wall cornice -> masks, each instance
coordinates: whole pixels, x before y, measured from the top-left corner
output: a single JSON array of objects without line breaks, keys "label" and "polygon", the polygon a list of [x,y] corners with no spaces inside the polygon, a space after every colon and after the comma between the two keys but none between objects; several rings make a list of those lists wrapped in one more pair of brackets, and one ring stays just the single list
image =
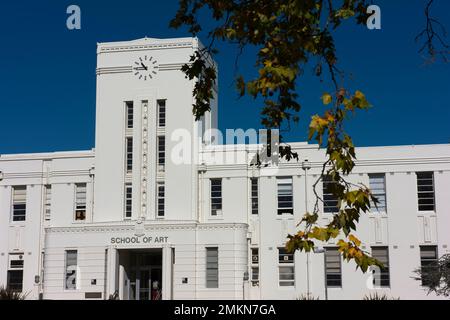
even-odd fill
[{"label": "wall cornice", "polygon": [[[148,223],[144,225],[144,231],[159,231],[163,230],[170,231],[185,231],[189,230],[193,231],[198,230],[216,230],[220,229],[222,230],[226,229],[230,230],[234,229],[239,230],[248,230],[248,225],[244,223],[196,223],[181,221],[183,222],[160,223],[154,224]],[[80,226],[60,227],[49,227],[45,228],[47,233],[96,233],[125,232],[132,232],[136,231],[134,222],[127,223],[115,224],[113,222],[110,224],[93,224]]]},{"label": "wall cornice", "polygon": [[121,52],[133,51],[156,50],[178,49],[183,48],[193,48],[194,44],[192,40],[191,41],[177,42],[158,43],[140,44],[117,45],[105,46],[100,46],[97,53]]}]

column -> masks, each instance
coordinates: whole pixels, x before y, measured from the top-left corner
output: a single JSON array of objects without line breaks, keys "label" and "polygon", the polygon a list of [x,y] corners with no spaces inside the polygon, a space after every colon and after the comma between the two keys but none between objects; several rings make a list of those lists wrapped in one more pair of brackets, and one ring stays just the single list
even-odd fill
[{"label": "column", "polygon": [[172,291],[173,281],[172,277],[173,269],[173,265],[172,248],[168,245],[163,247],[162,252],[162,300],[172,300]]},{"label": "column", "polygon": [[105,299],[108,299],[110,295],[114,294],[117,289],[118,275],[117,270],[118,272],[117,264],[118,266],[118,250],[115,248],[111,246],[108,247],[107,264],[107,275],[106,279],[107,283],[107,288],[106,295]]}]

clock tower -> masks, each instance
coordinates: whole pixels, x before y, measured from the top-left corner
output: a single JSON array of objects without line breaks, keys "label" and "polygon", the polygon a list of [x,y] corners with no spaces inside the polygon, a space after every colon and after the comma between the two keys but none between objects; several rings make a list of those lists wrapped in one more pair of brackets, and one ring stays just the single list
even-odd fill
[{"label": "clock tower", "polygon": [[[195,121],[192,111],[194,80],[187,80],[181,68],[201,45],[196,38],[157,39],[145,38],[139,40],[98,44],[97,57],[97,95],[94,206],[94,222],[132,220],[140,221],[157,220],[197,220],[197,175],[198,151],[202,146],[200,135],[208,129],[217,127],[217,101],[212,101],[212,110],[200,121]],[[179,161],[179,150],[180,142],[190,150],[182,150],[183,161]]]}]

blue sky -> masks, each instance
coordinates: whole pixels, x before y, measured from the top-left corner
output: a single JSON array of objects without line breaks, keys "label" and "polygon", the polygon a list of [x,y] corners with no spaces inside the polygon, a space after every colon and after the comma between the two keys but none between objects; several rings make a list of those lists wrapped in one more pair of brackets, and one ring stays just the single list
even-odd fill
[{"label": "blue sky", "polygon": [[[169,0],[163,2],[138,0],[119,1],[87,0],[62,1],[43,0],[39,1],[3,1],[0,5],[0,38],[2,42],[0,53],[0,97],[0,154],[90,149],[94,147],[95,125],[95,87],[96,43],[141,38],[145,36],[157,38],[187,36],[186,30],[173,30],[167,26],[177,7],[177,1]],[[352,75],[346,83],[349,88],[363,90],[374,107],[370,111],[360,113],[350,123],[349,130],[358,146],[446,143],[450,143],[450,64],[440,63],[426,67],[417,52],[419,47],[414,41],[415,35],[423,28],[425,21],[423,14],[424,0],[373,1],[382,8],[382,31],[372,31],[346,23],[337,36],[341,69]],[[259,105],[249,98],[238,99],[233,82],[235,50],[231,45],[220,45],[221,52],[217,58],[219,65],[220,115],[219,128],[260,128]],[[320,81],[312,76],[312,71],[307,69],[304,78],[299,84],[300,102],[303,106],[300,123],[286,137],[288,141],[305,141],[310,115],[321,111],[320,95],[331,88],[329,83]],[[71,4],[80,5],[82,12],[82,29],[78,31],[66,30],[66,8]],[[436,0],[435,15],[450,29],[450,0]],[[241,56],[239,73],[251,76],[253,61],[250,51]]]}]

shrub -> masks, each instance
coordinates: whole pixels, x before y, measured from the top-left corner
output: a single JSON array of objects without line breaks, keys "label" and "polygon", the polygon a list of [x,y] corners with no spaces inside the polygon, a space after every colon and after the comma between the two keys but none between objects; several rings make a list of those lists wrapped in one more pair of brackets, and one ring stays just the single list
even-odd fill
[{"label": "shrub", "polygon": [[3,287],[0,287],[0,300],[25,300],[27,294],[25,294],[21,292],[7,288]]},{"label": "shrub", "polygon": [[368,295],[364,296],[363,300],[380,300],[378,301],[385,300],[400,300],[400,298],[398,298],[388,297],[387,294],[383,293],[384,294],[380,294],[376,292],[377,293],[372,294],[372,293]]}]

